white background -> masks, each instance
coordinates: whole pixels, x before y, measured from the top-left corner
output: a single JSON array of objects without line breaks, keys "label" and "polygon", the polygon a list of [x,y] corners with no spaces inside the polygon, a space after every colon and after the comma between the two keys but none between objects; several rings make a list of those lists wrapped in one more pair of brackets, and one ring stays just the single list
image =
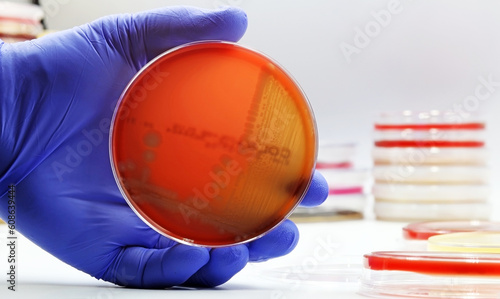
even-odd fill
[{"label": "white background", "polygon": [[[486,1],[444,0],[425,1],[395,0],[351,1],[311,0],[157,0],[135,1],[111,0],[103,1],[41,0],[46,13],[46,23],[50,29],[63,29],[70,28],[109,14],[134,12],[166,5],[193,5],[208,8],[215,8],[221,5],[234,5],[245,9],[249,19],[248,29],[241,43],[263,52],[274,58],[295,77],[306,93],[313,107],[318,123],[320,142],[355,142],[359,145],[358,160],[362,166],[369,166],[373,122],[379,112],[404,110],[427,111],[432,109],[455,110],[460,106],[463,111],[482,115],[486,120],[489,133],[487,143],[491,151],[491,166],[494,178],[500,171],[500,137],[495,133],[500,127],[500,86],[496,86],[485,100],[474,99],[476,88],[482,85],[480,78],[500,83],[500,1]],[[348,44],[357,48],[357,52],[346,55],[340,48]],[[493,189],[493,201],[497,196],[497,190]],[[365,39],[360,39],[360,31],[365,33]],[[481,86],[483,94],[487,89]]]},{"label": "white background", "polygon": [[[483,100],[471,101],[483,77],[500,83],[500,1],[435,0],[431,1],[347,0],[342,1],[320,0],[313,1],[299,0],[187,0],[183,1],[153,0],[134,1],[114,0],[101,1],[93,0],[43,0],[43,4],[47,15],[46,23],[50,29],[59,30],[73,27],[109,14],[133,12],[168,5],[189,4],[213,9],[222,4],[239,6],[248,13],[249,27],[241,43],[265,53],[274,58],[294,76],[307,94],[316,115],[321,142],[355,142],[360,145],[357,158],[360,166],[369,166],[373,122],[377,112],[408,109],[420,111],[433,109],[452,110],[461,105],[467,111],[483,114],[488,126],[487,145],[491,152],[492,185],[493,189],[494,219],[499,219],[500,212],[498,203],[500,164],[500,86],[494,87],[489,97]],[[92,279],[52,259],[25,240],[20,249],[24,272],[19,275],[28,283],[27,291],[54,298],[54,294],[69,298],[109,298],[144,295],[131,290],[127,293],[120,289],[90,288],[85,286],[95,284]],[[400,224],[365,221],[359,222],[335,223],[320,227],[308,225],[301,226],[306,243],[301,243],[297,251],[280,263],[291,261],[300,263],[311,258],[311,249],[317,248],[317,237],[328,238],[330,232],[338,242],[339,252],[357,254],[378,249],[397,249],[388,245],[400,238]],[[225,287],[225,292],[203,292],[201,297],[239,296],[242,292],[248,296],[267,298],[285,298],[304,297],[308,290],[295,292],[291,286],[255,285],[253,279],[257,279],[251,267]],[[355,298],[353,285],[337,285],[335,290],[317,291],[313,297],[338,298]],[[359,52],[346,57],[341,50],[342,43],[356,46],[357,31],[368,31],[371,35],[359,48]],[[148,296],[195,295],[190,292],[170,293],[149,291]],[[382,10],[389,12],[390,17],[381,24],[375,16],[387,15]],[[374,236],[382,236],[390,241],[373,240]],[[391,13],[388,7],[397,7],[397,13]],[[41,261],[42,268],[33,267]],[[281,290],[287,290],[284,297]]]}]

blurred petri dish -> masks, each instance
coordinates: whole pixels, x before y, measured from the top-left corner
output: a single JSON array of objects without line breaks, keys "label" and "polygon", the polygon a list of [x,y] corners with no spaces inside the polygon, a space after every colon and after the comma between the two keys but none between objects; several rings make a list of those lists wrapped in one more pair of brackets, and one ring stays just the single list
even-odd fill
[{"label": "blurred petri dish", "polygon": [[36,38],[43,30],[43,27],[41,22],[44,16],[44,10],[38,5],[27,3],[17,3],[6,1],[0,1],[0,38],[6,42],[20,42]]},{"label": "blurred petri dish", "polygon": [[488,185],[472,184],[465,185],[459,184],[452,184],[448,185],[444,184],[434,184],[430,185],[422,184],[408,184],[386,183],[373,184],[372,192],[374,196],[378,201],[399,202],[439,203],[475,202],[486,202],[490,195],[490,189]]},{"label": "blurred petri dish", "polygon": [[417,252],[381,251],[364,255],[364,268],[377,271],[406,271],[424,274],[467,276],[496,276],[500,278],[500,256],[493,254],[471,254],[447,252]]},{"label": "blurred petri dish", "polygon": [[466,147],[462,148],[458,147],[453,148],[435,147],[374,147],[372,151],[372,156],[373,160],[376,165],[390,164],[407,165],[445,165],[449,164],[460,165],[486,165],[488,161],[488,152],[486,148],[482,147]]},{"label": "blurred petri dish", "polygon": [[426,147],[449,148],[459,147],[464,148],[475,148],[484,146],[484,141],[459,141],[437,140],[381,140],[379,141],[375,141],[375,146],[380,147]]},{"label": "blurred petri dish", "polygon": [[350,283],[359,283],[362,273],[363,268],[361,264],[330,264],[320,264],[313,267],[309,267],[299,264],[291,266],[283,266],[267,269],[262,272],[260,276],[283,282],[292,283],[297,283],[297,282],[313,284]]},{"label": "blurred petri dish", "polygon": [[378,165],[373,168],[372,172],[374,180],[378,183],[388,182],[393,183],[435,184],[487,184],[489,181],[489,168],[482,166],[476,166],[468,165],[464,166],[444,165],[423,165],[419,166],[407,165]]},{"label": "blurred petri dish", "polygon": [[360,193],[355,193],[357,194],[332,195],[327,198],[324,203],[316,207],[298,207],[292,214],[291,219],[297,222],[313,222],[336,221],[345,220],[362,219],[365,208],[368,203],[368,195]]},{"label": "blurred petri dish", "polygon": [[375,122],[375,130],[392,130],[403,129],[426,130],[432,129],[447,130],[468,130],[472,131],[485,129],[484,116],[477,114],[470,114],[467,119],[467,121],[459,114],[453,111],[441,110],[418,111],[406,110],[401,111],[390,111],[379,113]]},{"label": "blurred petri dish", "polygon": [[491,206],[487,203],[471,203],[467,202],[459,203],[425,203],[419,202],[415,203],[399,202],[387,202],[379,201],[375,197],[374,212],[378,220],[401,221],[431,221],[440,220],[444,221],[453,220],[488,220],[491,213]]},{"label": "blurred petri dish", "polygon": [[353,143],[342,143],[324,142],[319,145],[318,151],[318,155],[316,167],[318,169],[342,169],[351,168],[353,164],[356,153],[357,144]]},{"label": "blurred petri dish", "polygon": [[425,130],[421,130],[409,128],[404,129],[394,129],[376,130],[374,133],[374,141],[425,141],[429,142],[436,141],[443,141],[454,142],[452,141],[464,142],[468,141],[473,142],[485,142],[485,130],[447,130],[432,128]]},{"label": "blurred petri dish", "polygon": [[297,223],[308,223],[331,222],[341,221],[358,220],[363,219],[364,217],[363,213],[359,211],[347,209],[342,209],[340,208],[331,210],[313,210],[300,207],[293,212],[289,219]]},{"label": "blurred petri dish", "polygon": [[484,221],[428,221],[424,222],[417,222],[406,225],[403,229],[403,235],[406,240],[426,240],[432,236],[452,233],[463,232],[488,231],[493,231],[500,232],[500,222]]},{"label": "blurred petri dish", "polygon": [[288,73],[271,59],[257,52],[233,43],[208,41],[187,44],[168,51],[153,60],[138,73],[123,93],[113,117],[110,141],[112,166],[116,179],[125,198],[134,211],[149,225],[163,235],[185,244],[215,247],[242,243],[258,238],[282,222],[301,201],[309,185],[315,166],[317,143],[315,119],[305,95]]},{"label": "blurred petri dish", "polygon": [[367,296],[379,298],[395,297],[400,298],[449,298],[453,299],[470,298],[476,299],[497,298],[500,293],[500,259],[498,254],[470,254],[447,252],[406,252],[374,252],[364,256],[364,268],[361,280],[360,293]]},{"label": "blurred petri dish", "polygon": [[433,251],[460,252],[469,252],[492,253],[500,253],[500,231],[493,232],[485,231],[478,231],[474,232],[462,232],[439,235],[429,237],[427,242],[428,250]]},{"label": "blurred petri dish", "polygon": [[370,178],[370,171],[367,169],[353,169],[355,168],[347,169],[334,169],[330,168],[328,169],[320,169],[318,170],[324,177],[328,184],[331,189],[335,189],[351,187],[357,187],[366,185]]}]

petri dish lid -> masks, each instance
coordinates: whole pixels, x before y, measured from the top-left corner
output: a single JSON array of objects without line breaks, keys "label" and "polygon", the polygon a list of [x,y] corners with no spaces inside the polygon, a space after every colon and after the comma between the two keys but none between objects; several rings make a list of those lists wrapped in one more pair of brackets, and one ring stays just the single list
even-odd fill
[{"label": "petri dish lid", "polygon": [[483,202],[488,200],[490,193],[490,189],[488,185],[474,184],[434,184],[430,185],[424,184],[408,184],[386,183],[377,183],[372,186],[374,196],[380,201],[403,202],[414,202],[427,203],[431,202],[440,203],[477,202]]},{"label": "petri dish lid", "polygon": [[482,147],[466,147],[462,148],[458,147],[454,148],[436,147],[432,147],[428,148],[424,147],[374,147],[372,151],[372,157],[376,165],[382,164],[415,165],[444,165],[448,164],[461,165],[483,165],[487,164],[488,158],[488,152],[486,148]]},{"label": "petri dish lid", "polygon": [[26,3],[17,3],[6,1],[0,1],[0,20],[11,20],[24,23],[32,24],[40,22],[44,16],[44,10],[39,6],[34,4]]},{"label": "petri dish lid", "polygon": [[412,240],[426,240],[432,236],[452,233],[463,232],[486,231],[496,231],[500,232],[500,222],[472,220],[470,221],[433,221],[417,222],[406,225],[403,229],[403,235],[405,239]]},{"label": "petri dish lid", "polygon": [[260,275],[267,278],[284,282],[297,283],[297,282],[314,284],[331,283],[358,283],[363,269],[361,264],[324,264],[316,265],[312,271],[308,271],[308,269],[304,269],[304,265],[298,265],[277,267],[273,269],[267,269]]},{"label": "petri dish lid", "polygon": [[417,111],[406,110],[402,111],[391,111],[380,113],[375,122],[375,130],[386,130],[403,129],[426,130],[433,129],[448,130],[482,130],[485,128],[484,117],[478,114],[470,115],[465,122],[463,117],[455,112],[443,110]]},{"label": "petri dish lid", "polygon": [[372,170],[373,177],[376,182],[407,183],[430,184],[442,183],[447,184],[485,184],[489,182],[489,169],[484,166],[477,166],[467,165],[463,166],[445,165],[376,165]]},{"label": "petri dish lid", "polygon": [[409,298],[486,299],[497,298],[500,293],[500,256],[496,254],[477,254],[425,252],[426,251],[416,252],[375,252],[364,256],[364,268],[359,293],[367,296],[379,298]]},{"label": "petri dish lid", "polygon": [[452,252],[443,252],[385,251],[380,251],[364,255],[364,268],[377,271],[404,271],[434,275],[472,276],[500,277],[500,255],[494,254],[476,254]]},{"label": "petri dish lid", "polygon": [[370,178],[370,171],[367,169],[354,169],[356,168],[348,169],[320,169],[318,170],[323,176],[329,185],[330,189],[334,189],[350,187],[355,187],[362,186],[366,185]]},{"label": "petri dish lid", "polygon": [[185,244],[214,247],[244,243],[261,236],[282,222],[300,202],[308,189],[315,166],[317,147],[317,137],[315,119],[305,95],[290,75],[280,66],[265,55],[234,43],[214,41],[206,41],[184,45],[166,52],[153,60],[138,73],[123,93],[113,116],[110,140],[110,156],[115,177],[125,199],[135,212],[149,225],[163,235]]},{"label": "petri dish lid", "polygon": [[404,221],[414,221],[461,220],[488,220],[491,213],[491,206],[487,203],[471,203],[467,202],[459,203],[422,203],[390,202],[382,202],[375,198],[374,211],[377,218],[381,220]]},{"label": "petri dish lid", "polygon": [[449,252],[453,251],[462,252],[471,252],[494,253],[500,253],[500,231],[493,232],[487,231],[477,231],[475,232],[462,232],[439,235],[429,237],[428,242],[428,250],[435,251],[445,251]]},{"label": "petri dish lid", "polygon": [[357,147],[356,143],[344,143],[324,142],[320,142],[318,150],[318,155],[316,167],[319,169],[329,169],[348,168],[352,167],[356,153],[356,149]]},{"label": "petri dish lid", "polygon": [[374,131],[374,141],[385,141],[389,140],[394,141],[430,141],[477,141],[484,142],[486,138],[485,130],[446,130],[431,128],[427,130],[407,129],[391,129]]}]

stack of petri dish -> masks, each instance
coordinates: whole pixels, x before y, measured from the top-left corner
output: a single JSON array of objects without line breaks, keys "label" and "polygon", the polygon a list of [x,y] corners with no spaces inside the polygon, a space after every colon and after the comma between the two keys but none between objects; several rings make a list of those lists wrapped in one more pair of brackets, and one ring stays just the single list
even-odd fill
[{"label": "stack of petri dish", "polygon": [[498,298],[500,293],[500,272],[498,272],[500,260],[500,222],[468,220],[462,221],[426,221],[410,223],[403,228],[403,236],[405,240],[425,244],[426,249],[418,249],[399,251],[384,251],[374,252],[364,255],[364,268],[362,272],[360,294],[380,298],[461,298],[477,299]]},{"label": "stack of petri dish", "polygon": [[385,251],[383,252],[374,252],[364,255],[364,267],[361,281],[360,294],[378,298],[444,298],[448,299],[455,298],[481,299],[498,298],[500,293],[500,255],[496,254],[478,253],[474,254],[461,252],[445,252]]},{"label": "stack of petri dish", "polygon": [[417,113],[410,111],[404,111],[400,113],[387,113],[381,114],[375,125],[375,145],[372,155],[374,164],[373,173],[374,182],[373,195],[375,199],[374,210],[377,219],[403,221],[440,220],[485,220],[489,218],[490,209],[488,204],[489,190],[489,171],[486,164],[488,159],[485,144],[485,123],[471,118],[464,120],[458,113],[434,111]]},{"label": "stack of petri dish", "polygon": [[316,166],[316,170],[324,176],[329,186],[329,195],[324,204],[314,208],[297,208],[291,218],[296,221],[303,222],[331,221],[363,218],[368,196],[367,187],[370,181],[370,174],[369,170],[356,167],[355,165],[356,143],[327,143],[320,145],[318,155]]},{"label": "stack of petri dish", "polygon": [[43,31],[43,27],[41,21],[43,19],[44,13],[40,6],[26,3],[17,3],[5,1],[0,1],[0,39],[8,43],[19,42],[34,39]]}]

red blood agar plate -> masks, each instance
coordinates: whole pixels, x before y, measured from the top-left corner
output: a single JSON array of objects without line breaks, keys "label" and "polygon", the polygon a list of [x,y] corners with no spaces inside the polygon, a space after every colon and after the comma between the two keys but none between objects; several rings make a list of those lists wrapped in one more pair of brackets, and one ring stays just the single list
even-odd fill
[{"label": "red blood agar plate", "polygon": [[184,244],[215,247],[244,243],[259,237],[275,227],[291,214],[306,193],[315,167],[317,148],[317,136],[314,116],[305,95],[290,75],[274,61],[264,55],[234,43],[214,41],[187,44],[168,51],[153,60],[139,72],[124,91],[115,111],[110,140],[112,166],[118,184],[128,204],[147,224],[160,233]]},{"label": "red blood agar plate", "polygon": [[431,221],[417,222],[409,224],[403,228],[403,235],[405,239],[412,240],[426,240],[430,237],[438,235],[461,232],[490,231],[500,232],[500,222],[482,221],[475,220],[473,221]]},{"label": "red blood agar plate", "polygon": [[492,254],[474,254],[447,252],[406,252],[388,251],[386,252],[375,252],[364,255],[364,267],[371,270],[382,271],[406,271],[424,274],[438,275],[475,276],[490,276],[500,277],[500,255]]},{"label": "red blood agar plate", "polygon": [[360,293],[367,296],[383,298],[391,297],[422,298],[497,298],[500,293],[500,254],[474,254],[447,252],[423,252],[374,252],[364,256],[364,268],[361,282]]}]

